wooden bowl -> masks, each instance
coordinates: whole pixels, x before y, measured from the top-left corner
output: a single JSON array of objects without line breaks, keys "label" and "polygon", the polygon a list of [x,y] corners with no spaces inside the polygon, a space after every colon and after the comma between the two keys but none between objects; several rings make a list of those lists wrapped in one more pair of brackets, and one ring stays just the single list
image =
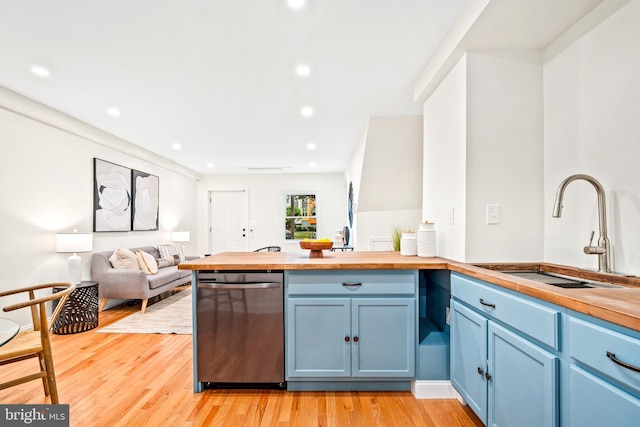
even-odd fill
[{"label": "wooden bowl", "polygon": [[299,243],[301,248],[304,249],[310,250],[309,258],[323,258],[323,250],[330,250],[333,246],[333,242],[317,241],[300,241]]}]

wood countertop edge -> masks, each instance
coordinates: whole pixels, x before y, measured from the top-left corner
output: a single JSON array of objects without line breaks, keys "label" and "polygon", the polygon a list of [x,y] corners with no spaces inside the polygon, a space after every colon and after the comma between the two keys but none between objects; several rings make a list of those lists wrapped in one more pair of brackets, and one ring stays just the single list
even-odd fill
[{"label": "wood countertop edge", "polygon": [[[504,274],[496,270],[521,269],[530,269],[537,267],[544,271],[562,270],[566,274],[573,272],[585,273],[592,280],[597,280],[597,273],[587,272],[570,267],[547,263],[514,263],[473,265],[438,257],[433,258],[403,257],[389,253],[377,253],[355,252],[314,259],[294,253],[264,253],[261,257],[261,262],[242,262],[246,253],[228,253],[221,257],[220,262],[214,262],[212,257],[182,263],[177,267],[181,270],[299,270],[304,271],[353,270],[387,270],[444,269],[461,273],[474,278],[578,312],[635,330],[640,332],[640,287],[636,287],[638,279],[621,278],[621,283],[631,283],[630,287],[615,289],[564,289]],[[396,258],[382,261],[381,257]]]},{"label": "wood countertop edge", "polygon": [[[526,295],[578,312],[585,314],[622,326],[635,330],[640,332],[640,288],[596,289],[564,289],[511,276],[495,271],[469,264],[452,261],[448,265],[448,270],[458,272],[496,285]],[[632,299],[622,304],[628,307],[621,308],[612,299],[614,295],[620,293],[631,293]],[[553,264],[540,263],[541,266],[548,266]]]}]

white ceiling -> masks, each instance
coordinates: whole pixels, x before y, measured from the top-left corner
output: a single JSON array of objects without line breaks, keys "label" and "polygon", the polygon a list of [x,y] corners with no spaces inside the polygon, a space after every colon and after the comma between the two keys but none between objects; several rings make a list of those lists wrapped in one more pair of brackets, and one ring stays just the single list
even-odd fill
[{"label": "white ceiling", "polygon": [[[28,0],[14,1],[2,0],[0,7],[0,85],[27,96],[201,173],[246,173],[248,168],[286,167],[289,172],[343,172],[355,144],[363,136],[369,116],[421,114],[422,106],[413,102],[412,86],[467,0],[308,0],[302,9],[291,9],[284,0]],[[310,65],[312,74],[305,78],[296,77],[294,70],[298,62]],[[38,77],[29,71],[36,63],[49,69],[49,78]],[[306,105],[314,107],[313,117],[302,117],[299,110]],[[122,114],[117,118],[106,114],[107,107],[118,107]],[[315,151],[305,148],[310,141],[316,143]],[[177,151],[171,147],[176,142],[183,147]]]}]

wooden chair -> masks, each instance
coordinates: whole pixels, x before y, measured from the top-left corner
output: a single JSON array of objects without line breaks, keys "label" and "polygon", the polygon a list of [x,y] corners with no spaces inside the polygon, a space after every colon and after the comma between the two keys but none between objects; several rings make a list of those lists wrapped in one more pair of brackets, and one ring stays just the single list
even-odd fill
[{"label": "wooden chair", "polygon": [[261,248],[255,250],[254,252],[264,251],[273,252],[279,252],[281,251],[281,247],[277,246],[269,246]]},{"label": "wooden chair", "polygon": [[[42,378],[45,395],[50,395],[52,404],[59,404],[49,333],[53,323],[59,314],[70,293],[75,289],[75,285],[67,282],[59,282],[37,285],[9,291],[0,292],[0,297],[24,293],[28,293],[29,300],[4,307],[3,311],[7,312],[23,308],[30,307],[33,324],[33,330],[20,332],[12,339],[0,347],[0,366],[32,358],[38,358],[40,367],[39,372],[5,382],[0,383],[0,390],[37,379]],[[62,291],[38,298],[34,295],[36,290],[59,288],[67,288]],[[60,299],[48,322],[45,303]]]}]

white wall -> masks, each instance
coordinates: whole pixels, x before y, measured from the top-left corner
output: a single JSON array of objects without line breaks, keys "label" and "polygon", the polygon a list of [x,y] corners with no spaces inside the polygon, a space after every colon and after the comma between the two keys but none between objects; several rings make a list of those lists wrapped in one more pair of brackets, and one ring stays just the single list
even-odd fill
[{"label": "white wall", "polygon": [[[543,259],[543,121],[541,53],[532,51],[502,52],[472,52],[467,55],[467,171],[466,179],[467,195],[467,235],[466,260],[470,262],[481,262],[501,260],[506,262],[539,261]],[[500,224],[486,224],[486,204],[500,204]]]},{"label": "white wall", "polygon": [[422,120],[420,116],[376,116],[369,118],[366,134],[355,148],[345,175],[347,182],[353,182],[356,208],[354,214],[354,222],[352,244],[356,250],[371,250],[369,243],[371,238],[386,237],[390,238],[394,227],[412,228],[416,229],[421,220],[422,180]]},{"label": "white wall", "polygon": [[[424,104],[424,181],[423,216],[436,224],[438,239],[438,255],[465,262],[501,262],[539,261],[543,258],[542,163],[542,83],[541,54],[537,52],[474,52],[466,53]],[[500,223],[489,225],[486,221],[486,208],[488,204],[499,204]],[[450,224],[450,212],[453,208],[453,224]]]},{"label": "white wall", "polygon": [[419,116],[389,116],[381,117],[377,116],[369,118],[367,129],[367,138],[362,166],[362,174],[358,199],[358,212],[367,212],[420,209],[422,192],[422,138],[423,134],[422,121]]},{"label": "white wall", "polygon": [[[180,172],[130,155],[96,142],[87,136],[93,131],[97,139],[108,139],[108,135],[27,99],[8,92],[1,92],[0,109],[0,143],[3,147],[0,162],[0,235],[4,236],[0,251],[3,268],[0,291],[41,283],[67,280],[67,258],[70,254],[56,253],[56,232],[77,230],[91,233],[93,226],[93,158],[96,157],[159,176],[160,186],[159,231],[111,233],[94,233],[93,248],[95,252],[114,249],[121,244],[129,247],[156,244],[170,240],[172,230],[179,228],[195,230],[196,180]],[[90,280],[90,253],[82,253],[82,280]],[[2,313],[3,317],[14,318],[23,326],[31,323],[29,313]],[[192,241],[187,247],[187,252],[198,243],[192,233]],[[2,298],[1,306],[8,304],[16,298]],[[115,146],[119,142],[112,136],[109,142]]]},{"label": "white wall", "polygon": [[343,174],[338,173],[326,174],[280,174],[259,174],[207,175],[203,177],[198,190],[198,229],[201,237],[197,253],[204,254],[210,250],[207,246],[208,220],[208,193],[214,190],[227,190],[248,189],[249,197],[249,215],[250,227],[253,231],[253,237],[249,239],[249,250],[272,245],[281,246],[283,251],[301,251],[298,241],[288,241],[284,239],[284,193],[317,193],[318,238],[333,238],[337,229],[342,229],[347,223],[347,189]]},{"label": "white wall", "polygon": [[[465,259],[466,245],[466,150],[466,92],[466,57],[464,55],[424,104],[424,141],[423,202],[422,209],[424,219],[435,223],[437,239],[437,252],[439,256],[461,261]],[[453,223],[449,224],[449,209],[453,209]]]},{"label": "white wall", "polygon": [[597,269],[597,256],[583,254],[582,249],[588,242],[591,230],[598,231],[595,191],[589,183],[575,182],[567,187],[561,219],[550,218],[557,187],[564,178],[575,173],[584,173],[594,176],[605,188],[608,202],[609,236],[613,246],[614,266],[617,271],[640,275],[640,78],[640,51],[638,43],[640,39],[640,0],[633,0],[544,66],[544,112],[545,126],[544,139],[545,179],[544,188],[545,234],[544,257],[546,261]]}]

